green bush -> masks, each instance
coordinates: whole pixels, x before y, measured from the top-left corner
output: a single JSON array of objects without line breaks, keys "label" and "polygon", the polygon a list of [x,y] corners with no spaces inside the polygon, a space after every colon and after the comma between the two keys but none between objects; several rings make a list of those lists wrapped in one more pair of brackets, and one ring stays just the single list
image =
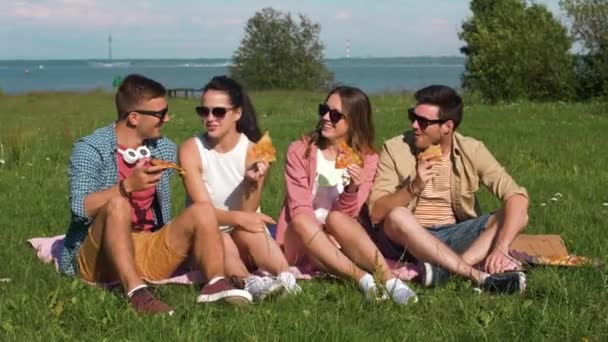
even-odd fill
[{"label": "green bush", "polygon": [[312,22],[304,15],[298,15],[299,22],[293,19],[290,13],[283,13],[272,8],[264,8],[248,20],[245,29],[245,35],[239,47],[233,56],[233,64],[230,70],[231,75],[249,88],[262,90],[273,89],[292,90],[290,89],[313,90],[325,87],[330,84],[333,78],[330,72],[326,69],[323,58],[323,45],[319,39],[320,25]]},{"label": "green bush", "polygon": [[574,93],[573,57],[569,52],[571,42],[566,29],[543,5],[533,4],[529,6],[525,0],[473,0],[470,5],[473,16],[464,22],[459,37],[468,44],[460,50],[467,56],[466,69],[463,78],[463,88],[469,91],[478,92],[486,100],[493,102],[499,101],[567,99],[572,97]]}]

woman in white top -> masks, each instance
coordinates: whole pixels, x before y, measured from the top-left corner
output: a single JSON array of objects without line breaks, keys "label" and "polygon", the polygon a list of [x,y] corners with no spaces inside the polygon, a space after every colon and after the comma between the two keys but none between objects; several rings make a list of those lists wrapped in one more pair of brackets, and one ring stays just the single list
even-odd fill
[{"label": "woman in white top", "polygon": [[[198,115],[202,118],[206,131],[184,142],[179,151],[179,162],[187,170],[183,178],[188,197],[187,204],[205,201],[211,199],[222,234],[225,253],[226,274],[244,280],[246,290],[250,291],[254,298],[261,299],[272,293],[283,291],[290,293],[300,292],[283,254],[277,244],[267,232],[266,225],[276,223],[273,219],[259,211],[260,197],[269,165],[265,160],[247,160],[247,150],[262,137],[257,122],[256,113],[247,94],[237,82],[227,76],[216,76],[203,88],[202,105],[196,108]],[[254,276],[248,271],[255,266],[278,277],[275,278]]]}]

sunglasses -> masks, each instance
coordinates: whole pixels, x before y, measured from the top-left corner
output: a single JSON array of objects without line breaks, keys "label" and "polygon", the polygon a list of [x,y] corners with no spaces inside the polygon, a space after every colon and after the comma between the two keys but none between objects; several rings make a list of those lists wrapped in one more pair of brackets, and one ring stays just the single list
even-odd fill
[{"label": "sunglasses", "polygon": [[202,117],[205,118],[209,117],[210,114],[213,114],[213,116],[219,119],[221,119],[225,117],[226,113],[230,110],[235,109],[233,108],[219,107],[215,107],[211,108],[204,106],[197,106],[196,109],[197,114]]},{"label": "sunglasses", "polygon": [[412,123],[417,120],[419,126],[421,130],[425,130],[429,125],[436,124],[442,124],[448,121],[440,119],[432,120],[420,116],[416,114],[414,108],[410,108],[409,110],[408,108],[408,117],[411,123]]},{"label": "sunglasses", "polygon": [[330,109],[330,107],[326,104],[319,104],[318,111],[319,116],[322,117],[327,113],[329,112],[329,118],[331,123],[333,124],[337,124],[341,119],[345,117],[345,115],[334,109]]},{"label": "sunglasses", "polygon": [[169,108],[168,106],[163,109],[159,111],[139,110],[133,110],[130,112],[135,112],[144,115],[152,116],[156,117],[162,121],[163,121],[165,117],[169,110]]}]

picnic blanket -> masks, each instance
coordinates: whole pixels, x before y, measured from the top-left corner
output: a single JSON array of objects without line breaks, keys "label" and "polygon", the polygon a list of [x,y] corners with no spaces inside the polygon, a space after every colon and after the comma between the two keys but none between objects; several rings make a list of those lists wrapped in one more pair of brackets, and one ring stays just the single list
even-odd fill
[{"label": "picnic blanket", "polygon": [[[49,237],[38,237],[27,240],[30,245],[35,249],[38,259],[45,263],[52,263],[57,271],[59,270],[59,263],[64,241],[64,235]],[[164,284],[201,284],[203,280],[202,274],[198,271],[194,271],[187,268],[180,268],[169,278],[150,283],[159,285]],[[399,262],[392,260],[387,260],[390,268],[397,277],[403,280],[410,280],[419,274],[416,266],[410,263]],[[294,274],[297,279],[304,280],[308,280],[325,274],[315,269],[303,269],[296,267],[290,267],[290,271]],[[117,284],[100,284],[104,286],[112,286]]]}]

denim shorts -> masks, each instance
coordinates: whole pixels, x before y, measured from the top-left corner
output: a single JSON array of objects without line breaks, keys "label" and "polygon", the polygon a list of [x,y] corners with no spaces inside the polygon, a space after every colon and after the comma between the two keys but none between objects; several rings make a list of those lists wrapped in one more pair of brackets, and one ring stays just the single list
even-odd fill
[{"label": "denim shorts", "polygon": [[[476,218],[471,219],[454,224],[440,226],[427,229],[427,232],[434,236],[444,243],[457,253],[460,254],[466,250],[478,237],[485,230],[490,214],[486,214]],[[406,248],[392,241],[385,235],[383,227],[380,224],[368,230],[368,232],[378,247],[380,251],[386,258],[394,260],[411,261],[416,260],[408,252]]]}]

